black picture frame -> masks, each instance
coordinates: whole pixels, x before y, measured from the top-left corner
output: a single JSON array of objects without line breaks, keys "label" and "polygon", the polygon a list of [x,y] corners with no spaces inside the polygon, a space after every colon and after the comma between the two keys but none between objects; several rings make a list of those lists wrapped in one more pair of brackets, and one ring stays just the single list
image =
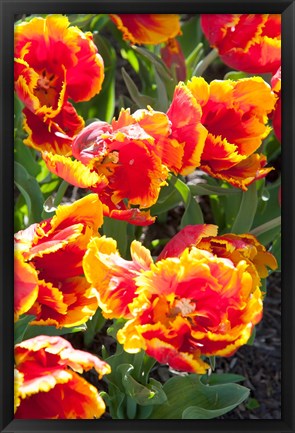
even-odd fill
[{"label": "black picture frame", "polygon": [[[38,1],[26,1],[0,0],[1,32],[0,40],[1,46],[1,121],[0,128],[2,139],[0,147],[1,178],[0,185],[0,237],[1,241],[0,256],[1,291],[0,308],[1,331],[0,344],[0,431],[4,433],[21,432],[83,432],[94,431],[116,433],[134,431],[143,432],[217,432],[221,431],[232,432],[295,432],[294,411],[295,404],[294,397],[294,349],[295,345],[294,300],[295,282],[294,277],[295,251],[294,246],[295,242],[294,223],[295,171],[295,115],[295,66],[295,3],[290,0],[208,0],[204,1],[192,0],[138,0],[104,0]],[[282,420],[143,420],[64,420],[14,420],[13,411],[13,277],[13,87],[13,27],[15,15],[35,13],[188,13],[282,13],[282,161],[282,319]]]}]

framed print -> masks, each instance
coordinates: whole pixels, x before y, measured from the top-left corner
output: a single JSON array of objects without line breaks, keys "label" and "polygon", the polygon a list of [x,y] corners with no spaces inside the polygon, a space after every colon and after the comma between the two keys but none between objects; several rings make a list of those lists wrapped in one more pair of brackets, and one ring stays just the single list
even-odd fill
[{"label": "framed print", "polygon": [[161,1],[11,2],[1,0],[1,100],[2,104],[1,189],[1,321],[1,432],[84,431],[117,432],[121,431],[294,432],[294,374],[294,281],[293,270],[294,248],[294,1]]}]

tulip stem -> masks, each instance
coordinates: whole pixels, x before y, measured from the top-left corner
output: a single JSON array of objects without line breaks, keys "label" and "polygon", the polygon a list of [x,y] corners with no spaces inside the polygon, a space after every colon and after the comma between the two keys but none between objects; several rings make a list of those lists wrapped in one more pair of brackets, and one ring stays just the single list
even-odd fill
[{"label": "tulip stem", "polygon": [[59,186],[59,187],[56,194],[54,201],[54,207],[57,207],[61,202],[67,189],[69,185],[69,183],[64,180],[63,180]]},{"label": "tulip stem", "polygon": [[205,71],[209,66],[218,56],[218,52],[215,48],[208,53],[208,54],[203,60],[198,63],[192,75],[195,76],[202,76]]}]

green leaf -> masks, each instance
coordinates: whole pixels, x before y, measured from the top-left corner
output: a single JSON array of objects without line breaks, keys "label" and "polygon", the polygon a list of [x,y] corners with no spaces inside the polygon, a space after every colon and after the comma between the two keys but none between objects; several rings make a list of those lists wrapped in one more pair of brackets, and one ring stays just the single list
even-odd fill
[{"label": "green leaf", "polygon": [[114,238],[117,242],[117,245],[121,255],[125,257],[127,246],[127,227],[128,223],[127,222],[114,219],[108,217],[104,217],[103,232],[105,236]]},{"label": "green leaf", "polygon": [[124,81],[129,93],[132,100],[136,103],[139,108],[144,108],[149,105],[154,105],[154,100],[151,96],[144,95],[139,92],[138,88],[132,79],[129,75],[124,68],[121,68],[122,74]]},{"label": "green leaf", "polygon": [[123,364],[117,367],[117,372],[121,374],[122,383],[127,394],[130,397],[138,404],[145,406],[146,405],[157,405],[161,404],[166,400],[166,396],[162,389],[162,385],[156,380],[152,379],[148,385],[143,385],[133,378],[132,374],[134,367],[130,364]]},{"label": "green leaf", "polygon": [[201,41],[203,37],[203,33],[200,24],[200,15],[194,15],[194,16],[182,24],[181,28],[183,33],[177,38],[182,48],[183,53],[186,59],[188,60],[190,56]]},{"label": "green leaf", "polygon": [[95,336],[103,327],[106,321],[106,319],[104,318],[100,309],[97,309],[97,310],[93,317],[88,320],[86,324],[87,329],[86,330],[83,334],[83,339],[85,347],[89,347],[92,343]]},{"label": "green leaf", "polygon": [[[266,223],[252,229],[250,233],[257,237],[264,245],[269,242],[274,238],[273,233],[274,229],[275,231],[275,236],[277,233],[277,231],[280,231],[281,223],[281,216],[279,216],[275,218],[266,222]],[[267,241],[264,240],[264,242],[261,240],[263,236],[269,234],[271,231],[270,238],[268,237],[264,238],[269,240]]]},{"label": "green leaf", "polygon": [[36,150],[32,149],[25,145],[21,139],[16,138],[14,144],[14,160],[23,166],[31,176],[35,177],[41,172],[41,168],[36,159]]},{"label": "green leaf", "polygon": [[232,233],[239,234],[245,233],[249,232],[252,226],[256,211],[258,202],[257,195],[256,185],[257,184],[253,183],[249,186],[247,191],[243,192],[240,207],[237,215],[231,230]]},{"label": "green leaf", "polygon": [[133,49],[138,53],[150,61],[154,66],[157,72],[162,79],[169,82],[175,86],[177,82],[174,82],[174,80],[173,76],[165,64],[160,57],[144,48],[136,46],[133,46]]},{"label": "green leaf", "polygon": [[226,73],[224,77],[224,80],[227,80],[238,81],[239,79],[248,78],[250,75],[246,73],[238,71],[230,71]]},{"label": "green leaf", "polygon": [[183,200],[185,208],[185,211],[182,217],[181,222],[181,229],[187,225],[192,224],[203,224],[204,221],[202,211],[199,205],[193,196],[188,186],[178,178],[174,178],[174,185],[177,190],[180,194]]},{"label": "green leaf", "polygon": [[166,112],[168,108],[169,104],[167,93],[167,90],[165,84],[156,70],[155,73],[155,78],[157,90],[157,98],[155,106],[154,104],[154,109],[159,111]]},{"label": "green leaf", "polygon": [[27,171],[22,165],[15,161],[14,164],[14,180],[15,184],[25,199],[28,209],[29,220],[29,224],[41,221],[42,217],[43,205],[44,199],[42,194],[38,183],[34,177],[30,175]]},{"label": "green leaf", "polygon": [[220,374],[216,373],[213,373],[209,375],[210,376],[206,375],[202,376],[201,379],[202,383],[212,385],[218,385],[223,384],[240,382],[245,380],[245,377],[240,375],[228,373],[224,373]]},{"label": "green leaf", "polygon": [[93,14],[71,14],[67,16],[69,17],[68,18],[71,24],[71,25],[79,27],[81,29],[89,25],[94,17],[97,15]]},{"label": "green leaf", "polygon": [[233,188],[221,187],[216,186],[203,183],[195,184],[197,185],[188,183],[188,186],[193,195],[216,195],[220,196],[225,195],[235,195],[240,194],[240,192],[237,188]]},{"label": "green leaf", "polygon": [[86,330],[86,326],[85,324],[74,327],[69,327],[57,328],[53,326],[46,326],[32,325],[28,326],[26,330],[24,335],[24,339],[27,339],[35,337],[39,335],[57,336],[62,335],[69,334],[77,332],[85,331]]},{"label": "green leaf", "polygon": [[228,412],[244,401],[249,395],[249,389],[234,383],[229,383],[217,385],[204,385],[200,380],[200,376],[192,373],[187,376],[181,377],[174,377],[170,379],[164,384],[163,388],[168,400],[161,405],[155,407],[151,417],[153,419],[211,419],[222,415]]},{"label": "green leaf", "polygon": [[14,327],[14,344],[18,344],[22,342],[24,340],[24,336],[29,324],[35,317],[36,316],[30,315],[23,315],[15,322]]},{"label": "green leaf", "polygon": [[252,410],[256,409],[260,407],[260,403],[254,398],[249,398],[246,404],[247,405],[245,405],[248,410]]},{"label": "green leaf", "polygon": [[254,327],[251,335],[249,339],[246,344],[252,346],[254,342],[256,335],[256,328]]},{"label": "green leaf", "polygon": [[200,61],[204,54],[203,43],[200,42],[194,49],[186,60],[186,63],[187,75],[190,76],[192,75],[192,71],[194,70],[196,66]]},{"label": "green leaf", "polygon": [[111,383],[109,383],[108,390],[108,395],[103,395],[101,396],[105,399],[107,406],[108,404],[110,414],[113,420],[114,419],[126,419],[126,403],[125,399],[126,397],[124,393],[120,391],[120,389],[115,385]]},{"label": "green leaf", "polygon": [[104,62],[104,67],[105,77],[103,81],[101,91],[89,101],[76,103],[74,105],[79,114],[85,119],[101,119],[110,123],[114,115],[115,105],[115,90],[116,58],[116,51],[109,41],[104,38],[97,33],[94,36],[94,41],[98,48],[98,51],[102,57]]}]

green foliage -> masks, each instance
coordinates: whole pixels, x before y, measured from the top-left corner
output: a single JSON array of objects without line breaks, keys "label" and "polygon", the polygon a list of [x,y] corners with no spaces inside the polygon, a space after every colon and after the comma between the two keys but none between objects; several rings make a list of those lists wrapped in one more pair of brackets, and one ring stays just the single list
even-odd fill
[{"label": "green foliage", "polygon": [[229,383],[213,385],[204,385],[201,380],[199,375],[191,374],[183,377],[174,377],[170,379],[164,384],[163,389],[167,397],[167,401],[160,406],[155,406],[154,410],[151,416],[152,419],[211,419],[222,415],[228,412],[241,403],[249,396],[249,390],[243,386],[233,383]]},{"label": "green foliage", "polygon": [[28,210],[28,221],[30,225],[34,222],[38,222],[42,220],[42,216],[43,206],[44,199],[38,183],[35,178],[26,170],[24,166],[19,163],[15,161],[14,164],[14,180],[15,184],[25,199]]}]

